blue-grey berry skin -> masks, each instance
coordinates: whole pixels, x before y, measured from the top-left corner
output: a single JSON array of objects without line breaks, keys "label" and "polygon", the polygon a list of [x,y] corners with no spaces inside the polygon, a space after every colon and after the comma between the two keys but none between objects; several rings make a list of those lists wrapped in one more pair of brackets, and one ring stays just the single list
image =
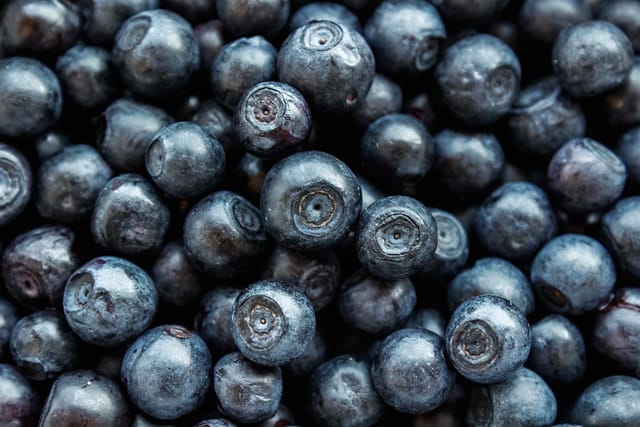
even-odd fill
[{"label": "blue-grey berry skin", "polygon": [[498,13],[508,4],[509,0],[490,0],[479,2],[472,0],[433,0],[432,2],[443,16],[449,20],[470,23],[481,22],[490,18]]},{"label": "blue-grey berry skin", "polygon": [[310,135],[312,123],[310,109],[306,101],[300,92],[290,85],[276,82],[263,82],[256,85],[247,90],[239,101],[234,117],[234,129],[237,140],[242,144],[248,152],[257,156],[271,158],[279,158],[300,150]]},{"label": "blue-grey berry skin", "polygon": [[501,297],[490,295],[482,295],[470,299],[460,305],[452,315],[447,326],[445,342],[450,362],[458,372],[471,381],[482,384],[491,384],[504,381],[519,368],[523,366],[530,352],[531,341],[530,328],[525,316],[517,307]]},{"label": "blue-grey berry skin", "polygon": [[546,176],[547,184],[551,193],[561,208],[570,213],[577,214],[584,214],[598,211],[606,208],[616,200],[622,194],[626,180],[626,168],[623,162],[612,150],[600,143],[588,138],[579,138],[568,141],[556,152],[549,163]]},{"label": "blue-grey berry skin", "polygon": [[191,25],[181,17],[170,11],[156,9],[138,13],[127,20],[117,33],[113,50],[113,61],[119,71],[125,86],[139,96],[155,99],[167,98],[180,94],[187,86],[200,64],[198,44]]},{"label": "blue-grey berry skin", "polygon": [[19,319],[19,313],[17,307],[8,299],[0,297],[0,360],[4,360],[4,356],[8,353],[8,346],[13,328]]},{"label": "blue-grey berry skin", "polygon": [[367,21],[364,31],[366,39],[374,53],[378,67],[383,72],[392,75],[404,76],[418,75],[424,73],[436,64],[441,47],[446,37],[445,27],[436,9],[428,2],[420,0],[386,0],[379,5]]},{"label": "blue-grey berry skin", "polygon": [[555,73],[564,89],[574,97],[587,97],[597,95],[614,88],[622,83],[628,76],[633,65],[633,48],[627,36],[617,26],[605,21],[589,21],[569,26],[561,31],[555,41],[552,54],[552,62]]},{"label": "blue-grey berry skin", "polygon": [[33,179],[31,167],[22,153],[15,148],[6,144],[0,143],[0,226],[4,226],[12,221],[21,214],[31,199],[33,183]]},{"label": "blue-grey berry skin", "polygon": [[611,252],[622,272],[629,274],[632,278],[640,278],[640,244],[636,237],[640,231],[640,197],[636,196],[619,200],[607,213],[602,216],[600,225],[603,237],[603,242],[609,247]]},{"label": "blue-grey berry skin", "polygon": [[585,342],[579,329],[568,319],[562,315],[552,314],[531,325],[532,344],[527,366],[545,379],[549,383],[555,385],[569,385],[577,383],[586,372],[587,364]]},{"label": "blue-grey berry skin", "polygon": [[3,398],[0,401],[0,424],[8,426],[36,426],[42,404],[38,394],[26,378],[22,376],[15,366],[4,363],[0,365],[0,394]]},{"label": "blue-grey berry skin", "polygon": [[543,190],[534,184],[527,182],[511,182],[503,185],[493,192],[480,206],[477,210],[474,217],[474,230],[479,242],[484,249],[493,254],[511,260],[529,260],[535,255],[542,245],[556,235],[558,226],[556,217],[551,203]]},{"label": "blue-grey berry skin", "polygon": [[535,304],[533,291],[528,279],[516,266],[501,258],[484,258],[476,261],[473,267],[458,274],[448,285],[447,298],[449,308],[452,312],[462,303],[476,296],[483,295],[494,295],[504,298],[515,306],[527,316],[534,310]]},{"label": "blue-grey berry skin", "polygon": [[362,28],[358,16],[352,12],[349,8],[344,5],[337,2],[313,2],[304,5],[295,11],[291,16],[288,27],[291,32],[313,21],[331,21],[351,28],[358,32],[362,33]]},{"label": "blue-grey berry skin", "polygon": [[607,250],[597,241],[585,235],[571,234],[565,234],[551,240],[540,250],[534,259],[531,269],[530,279],[539,299],[555,312],[576,315],[592,311],[608,300],[614,287],[616,279],[616,271],[613,260]]},{"label": "blue-grey berry skin", "polygon": [[435,76],[445,105],[459,118],[465,122],[476,125],[488,124],[495,121],[508,112],[517,96],[520,84],[521,70],[518,58],[508,45],[494,37],[484,33],[463,38],[447,48],[435,71]]},{"label": "blue-grey berry skin", "polygon": [[158,297],[154,283],[147,273],[136,265],[122,258],[104,256],[94,259],[81,267],[70,276],[65,287],[63,302],[64,314],[72,330],[85,341],[94,345],[111,347],[121,344],[138,336],[148,328],[158,309]]},{"label": "blue-grey berry skin", "polygon": [[467,231],[459,220],[451,213],[443,210],[432,208],[430,211],[436,222],[438,236],[436,249],[433,257],[429,262],[425,263],[417,273],[420,278],[426,278],[440,280],[450,279],[462,270],[469,258],[469,241]]},{"label": "blue-grey berry skin", "polygon": [[631,42],[636,52],[640,52],[640,5],[637,1],[631,0],[615,0],[606,3],[603,8],[598,11],[598,18],[612,23],[621,29],[627,36]]},{"label": "blue-grey berry skin", "polygon": [[202,71],[206,72],[210,71],[212,63],[218,53],[222,48],[227,40],[222,23],[219,19],[213,19],[194,26],[194,32],[198,42],[200,53],[200,67]]},{"label": "blue-grey berry skin", "polygon": [[169,227],[170,213],[159,193],[149,180],[138,174],[123,174],[115,177],[108,181],[99,193],[91,219],[91,230],[94,241],[103,247],[128,255],[150,252],[159,248]]},{"label": "blue-grey berry skin", "polygon": [[636,187],[640,186],[640,126],[629,130],[622,135],[616,144],[615,151],[625,165],[627,172],[627,183]]},{"label": "blue-grey berry skin", "polygon": [[343,113],[353,110],[366,95],[372,83],[375,73],[375,61],[373,53],[362,35],[349,27],[329,21],[315,21],[301,27],[290,34],[280,48],[277,65],[279,80],[295,87],[301,92],[313,107],[322,112]]},{"label": "blue-grey berry skin", "polygon": [[540,426],[552,424],[556,418],[557,410],[557,402],[554,393],[541,377],[529,369],[520,368],[503,382],[495,384],[474,386],[471,391],[469,406],[466,415],[467,425],[474,427],[487,427],[496,425],[525,426]]},{"label": "blue-grey berry skin", "polygon": [[242,145],[237,142],[233,129],[233,116],[221,105],[212,99],[202,101],[197,109],[189,120],[200,126],[223,146],[228,161],[242,156],[243,150]]},{"label": "blue-grey berry skin", "polygon": [[586,128],[586,119],[579,103],[564,92],[556,78],[546,78],[529,85],[520,92],[506,118],[506,128],[509,144],[519,153],[523,156],[533,156],[537,158],[548,158],[563,144],[572,139],[584,136]]},{"label": "blue-grey berry skin", "polygon": [[143,10],[159,8],[160,0],[82,0],[85,23],[83,34],[86,39],[92,44],[100,46],[111,46],[120,27],[128,18]]},{"label": "blue-grey berry skin", "polygon": [[640,424],[640,382],[637,378],[626,376],[609,376],[601,379],[588,386],[577,399],[570,413],[570,422],[586,427],[596,427],[636,426]]},{"label": "blue-grey berry skin", "polygon": [[0,91],[3,95],[0,105],[0,135],[11,138],[24,138],[33,137],[51,127],[59,118],[62,108],[62,91],[58,79],[50,69],[40,62],[34,59],[21,57],[12,57],[0,60]]},{"label": "blue-grey berry skin", "polygon": [[374,77],[371,86],[366,95],[351,113],[351,118],[360,128],[365,128],[382,116],[389,114],[400,113],[403,103],[402,91],[400,87],[397,83],[381,74],[376,73]]},{"label": "blue-grey berry skin", "polygon": [[603,95],[603,102],[604,110],[608,122],[615,126],[616,128],[625,129],[636,126],[640,126],[640,94],[640,56],[634,56],[634,64],[628,77],[622,84]]},{"label": "blue-grey berry skin", "polygon": [[176,419],[195,410],[203,401],[210,386],[211,380],[212,359],[209,351],[201,338],[189,330],[177,325],[161,325],[150,330],[136,340],[128,349],[122,361],[121,372],[122,381],[128,392],[129,397],[138,408],[153,417],[164,420]]},{"label": "blue-grey berry skin", "polygon": [[286,375],[296,380],[306,380],[311,373],[321,364],[327,361],[330,356],[328,345],[329,343],[324,334],[317,330],[314,337],[305,351],[301,355],[287,363],[283,368]]},{"label": "blue-grey berry skin", "polygon": [[361,190],[356,176],[347,165],[337,158],[327,153],[316,151],[306,151],[291,155],[279,162],[270,169],[262,187],[260,199],[260,209],[268,233],[279,243],[292,249],[303,251],[315,251],[330,248],[344,239],[355,224],[360,213],[362,202]]},{"label": "blue-grey berry skin", "polygon": [[30,379],[40,381],[57,377],[60,374],[73,368],[79,360],[79,343],[61,314],[55,311],[39,311],[24,317],[17,322],[12,331],[10,342],[10,348],[13,361],[24,376]]},{"label": "blue-grey berry skin", "polygon": [[42,411],[39,422],[39,427],[53,427],[63,425],[98,425],[108,427],[128,427],[131,422],[131,414],[128,403],[118,384],[108,378],[91,371],[82,370],[62,374],[52,386]]},{"label": "blue-grey berry skin", "polygon": [[276,413],[271,417],[255,425],[255,427],[278,427],[284,425],[293,425],[294,421],[293,415],[289,409],[284,404],[280,404]]},{"label": "blue-grey berry skin", "polygon": [[177,307],[185,307],[198,302],[208,287],[208,283],[204,278],[200,276],[189,262],[185,253],[183,243],[178,241],[172,241],[165,244],[153,262],[150,272],[160,300],[170,305]]},{"label": "blue-grey berry skin", "polygon": [[61,305],[64,288],[67,279],[81,263],[81,257],[76,248],[78,241],[76,234],[72,229],[60,225],[38,227],[18,235],[6,248],[3,254],[1,265],[2,271],[2,277],[7,290],[20,305],[42,309],[59,308]]},{"label": "blue-grey berry skin", "polygon": [[240,352],[234,352],[222,357],[215,365],[213,371],[213,387],[221,410],[228,418],[243,423],[255,423],[263,421],[273,416],[277,411],[282,397],[283,387],[282,373],[280,368],[274,367],[266,367],[258,365],[245,358]]},{"label": "blue-grey berry skin", "polygon": [[234,110],[242,97],[248,89],[259,83],[272,80],[276,73],[277,51],[273,45],[262,36],[255,36],[247,38],[239,38],[223,46],[216,56],[211,65],[211,86],[214,95],[219,102],[230,110]]},{"label": "blue-grey berry skin", "polygon": [[404,326],[406,328],[419,328],[428,330],[443,338],[444,338],[446,329],[446,322],[444,318],[440,313],[440,312],[434,309],[429,309],[421,308],[413,311],[413,312]]},{"label": "blue-grey berry skin", "polygon": [[40,214],[44,218],[58,222],[73,223],[89,220],[98,195],[105,184],[113,175],[112,169],[96,149],[91,146],[82,144],[75,144],[64,148],[56,154],[50,157],[41,164],[38,174],[35,203]]},{"label": "blue-grey berry skin", "polygon": [[202,128],[196,124],[189,122],[179,122],[167,126],[159,131],[150,142],[146,149],[145,160],[147,172],[155,184],[165,193],[174,198],[190,198],[204,194],[212,190],[218,183],[226,167],[226,157],[223,146]]},{"label": "blue-grey berry skin", "polygon": [[236,427],[236,424],[232,423],[232,422],[225,419],[219,418],[215,418],[217,419],[210,419],[201,421],[193,426],[196,427]]},{"label": "blue-grey berry skin", "polygon": [[307,297],[296,286],[269,280],[263,280],[248,286],[236,299],[232,312],[232,336],[237,347],[249,360],[260,365],[274,367],[283,365],[300,356],[310,344],[315,334],[316,326],[316,319],[313,307]]},{"label": "blue-grey berry skin", "polygon": [[409,328],[396,331],[387,337],[379,346],[371,366],[371,377],[376,390],[387,404],[400,412],[412,414],[419,414],[428,412],[443,404],[454,383],[455,377],[454,371],[448,366],[445,354],[445,346],[441,337],[430,331],[422,329],[413,329]]},{"label": "blue-grey berry skin", "polygon": [[62,150],[62,149],[71,144],[71,142],[68,134],[64,131],[56,129],[51,129],[40,136],[35,143],[35,148],[39,159],[43,161]]},{"label": "blue-grey berry skin", "polygon": [[310,377],[307,385],[308,407],[311,415],[318,425],[330,427],[365,427],[375,424],[382,416],[385,409],[384,404],[375,390],[370,376],[370,363],[345,354],[336,357],[318,366]]},{"label": "blue-grey berry skin", "polygon": [[592,17],[592,12],[591,8],[586,0],[526,0],[520,9],[518,23],[519,27],[526,39],[532,43],[537,43],[546,47],[552,46],[558,35],[564,28],[570,25],[590,20]]},{"label": "blue-grey berry skin", "polygon": [[216,0],[217,14],[226,29],[237,36],[261,35],[269,37],[277,35],[286,25],[289,18],[291,5],[289,0],[248,0],[241,2],[234,0]]},{"label": "blue-grey berry skin", "polygon": [[229,286],[218,286],[204,295],[201,300],[200,307],[198,313],[194,319],[194,328],[209,347],[212,353],[220,353],[225,354],[236,349],[235,343],[233,339],[232,328],[232,312],[235,301],[241,290],[237,288]]}]

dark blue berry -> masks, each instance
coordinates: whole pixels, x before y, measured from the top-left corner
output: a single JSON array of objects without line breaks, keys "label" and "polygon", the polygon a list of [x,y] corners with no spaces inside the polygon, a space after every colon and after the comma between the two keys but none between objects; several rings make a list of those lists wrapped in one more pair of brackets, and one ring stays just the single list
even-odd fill
[{"label": "dark blue berry", "polygon": [[351,119],[360,127],[365,128],[379,118],[388,114],[398,113],[402,110],[403,100],[402,90],[398,84],[381,74],[375,74],[371,86],[366,95],[351,113]]},{"label": "dark blue berry", "polygon": [[610,249],[622,272],[628,273],[632,278],[640,278],[640,243],[637,238],[640,228],[640,197],[635,196],[619,200],[606,214],[602,216],[600,225],[603,237],[603,241]]},{"label": "dark blue berry", "polygon": [[37,421],[39,416],[42,403],[38,394],[26,378],[25,379],[14,366],[9,364],[0,364],[0,394],[3,398],[0,401],[0,424],[11,426],[32,426],[37,425]]},{"label": "dark blue berry", "polygon": [[109,47],[114,43],[117,32],[126,20],[137,13],[142,11],[159,7],[159,0],[81,0],[84,12],[85,24],[83,33],[85,38],[92,44]]},{"label": "dark blue berry", "polygon": [[289,23],[289,30],[291,32],[313,21],[329,21],[349,27],[362,34],[362,28],[358,16],[342,4],[335,2],[311,2],[299,8],[291,16]]},{"label": "dark blue berry", "polygon": [[631,0],[615,0],[606,2],[598,12],[598,18],[612,23],[621,29],[627,36],[631,42],[636,52],[640,52],[640,5],[637,1]]},{"label": "dark blue berry", "polygon": [[10,300],[0,297],[0,360],[4,360],[4,356],[8,354],[8,346],[13,328],[19,319],[19,314],[18,310]]},{"label": "dark blue berry", "polygon": [[216,288],[206,293],[201,300],[199,311],[194,320],[194,327],[209,347],[212,352],[219,353],[226,353],[235,350],[235,343],[233,339],[232,328],[232,315],[234,303],[241,291],[240,289],[229,286],[217,286]]},{"label": "dark blue berry", "polygon": [[627,172],[627,183],[636,187],[640,186],[640,127],[636,127],[623,134],[616,145],[616,153],[625,165]]},{"label": "dark blue berry", "polygon": [[21,152],[11,146],[0,143],[0,227],[8,224],[21,214],[26,207],[31,198],[33,183],[32,171],[28,162]]},{"label": "dark blue berry", "polygon": [[585,389],[576,400],[568,418],[571,422],[585,427],[606,426],[632,426],[640,424],[640,409],[637,404],[640,397],[640,382],[637,378],[625,376],[609,376],[598,380]]},{"label": "dark blue berry", "polygon": [[409,318],[405,325],[405,328],[419,328],[428,330],[443,338],[445,337],[446,324],[445,320],[438,310],[432,309],[427,309],[421,308],[415,310]]},{"label": "dark blue berry", "polygon": [[274,36],[278,34],[285,26],[289,18],[290,10],[290,0],[244,0],[242,3],[235,0],[216,0],[217,13],[225,28],[232,33],[239,36],[257,35]]},{"label": "dark blue berry", "polygon": [[518,25],[522,32],[529,41],[547,47],[552,46],[560,32],[566,27],[573,24],[590,20],[592,16],[591,8],[586,0],[526,0],[520,9]]},{"label": "dark blue berry", "polygon": [[441,14],[449,20],[454,21],[471,23],[484,21],[496,15],[508,4],[509,0],[486,0],[479,3],[474,0],[433,0],[432,3],[437,7]]}]

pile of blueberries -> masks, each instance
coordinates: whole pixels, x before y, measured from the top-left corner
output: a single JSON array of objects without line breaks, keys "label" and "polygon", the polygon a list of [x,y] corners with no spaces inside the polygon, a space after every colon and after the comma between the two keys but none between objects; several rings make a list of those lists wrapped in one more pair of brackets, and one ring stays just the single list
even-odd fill
[{"label": "pile of blueberries", "polygon": [[0,426],[380,426],[640,426],[640,0],[187,0],[4,0],[0,8]]}]

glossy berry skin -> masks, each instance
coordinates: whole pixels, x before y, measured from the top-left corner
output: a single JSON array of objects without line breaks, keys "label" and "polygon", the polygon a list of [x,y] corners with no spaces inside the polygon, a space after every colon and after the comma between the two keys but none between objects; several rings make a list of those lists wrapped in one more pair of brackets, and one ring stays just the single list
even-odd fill
[{"label": "glossy berry skin", "polygon": [[370,88],[366,95],[351,113],[351,119],[359,126],[363,128],[367,127],[376,120],[387,114],[400,113],[403,104],[402,91],[400,87],[397,83],[381,74],[375,74]]},{"label": "glossy berry skin", "polygon": [[522,32],[529,41],[533,43],[538,43],[548,47],[552,46],[558,35],[564,28],[570,25],[590,20],[592,17],[592,11],[587,1],[583,0],[526,0],[520,9],[518,24]]},{"label": "glossy berry skin", "polygon": [[54,383],[50,391],[40,416],[39,425],[43,427],[62,425],[76,425],[82,423],[86,425],[98,425],[108,427],[125,427],[130,425],[131,415],[128,404],[118,384],[108,378],[86,370],[80,370],[61,375]]},{"label": "glossy berry skin", "polygon": [[290,10],[290,0],[269,0],[265,1],[251,0],[240,3],[234,0],[216,0],[217,13],[225,28],[232,33],[239,36],[258,35],[263,35],[268,37],[277,35],[285,26],[289,18]]},{"label": "glossy berry skin", "polygon": [[509,0],[489,0],[478,3],[474,0],[435,0],[431,2],[438,8],[438,10],[448,20],[473,23],[474,22],[481,22],[490,18],[498,13],[505,7]]},{"label": "glossy berry skin", "polygon": [[494,425],[549,425],[554,422],[557,412],[557,401],[552,390],[539,375],[526,368],[519,368],[503,382],[495,384],[474,386],[471,391],[469,406],[466,415],[467,425],[475,427],[480,426],[484,427]]},{"label": "glossy berry skin", "polygon": [[156,289],[152,280],[146,272],[136,265],[122,258],[103,256],[92,260],[75,271],[69,278],[64,292],[63,305],[65,316],[72,330],[85,341],[93,345],[111,347],[121,344],[138,336],[148,328],[156,313],[158,306],[158,298]]},{"label": "glossy berry skin", "polygon": [[277,412],[282,396],[283,388],[282,373],[279,367],[266,367],[258,365],[245,358],[240,352],[234,352],[223,357],[215,364],[213,372],[213,387],[221,410],[227,417],[242,423],[255,423],[263,421],[273,416]]},{"label": "glossy berry skin", "polygon": [[260,208],[267,231],[277,242],[292,249],[303,251],[315,251],[329,248],[341,241],[355,224],[361,209],[361,190],[356,177],[346,164],[332,155],[317,151],[306,151],[289,156],[275,165],[269,170],[261,190]]},{"label": "glossy berry skin", "polygon": [[104,248],[108,248],[124,254],[138,254],[152,251],[158,249],[162,243],[170,221],[170,214],[158,192],[148,180],[140,175],[134,174],[123,174],[115,177],[108,181],[98,195],[91,220],[91,230],[94,241]]},{"label": "glossy berry skin", "polygon": [[291,32],[313,21],[329,21],[349,27],[362,34],[362,28],[358,16],[353,13],[349,8],[344,5],[337,2],[312,2],[302,6],[293,13],[289,21],[289,30]]},{"label": "glossy berry skin", "polygon": [[39,159],[43,161],[62,150],[62,149],[71,144],[69,137],[66,133],[58,130],[53,129],[46,132],[39,137],[35,143],[35,148]]},{"label": "glossy berry skin", "polygon": [[238,142],[242,143],[248,152],[257,156],[271,158],[279,158],[301,149],[303,144],[308,138],[311,131],[312,122],[309,106],[300,92],[290,85],[276,82],[263,82],[256,85],[247,90],[238,103],[234,118],[234,129]]},{"label": "glossy berry skin", "polygon": [[479,242],[485,250],[493,254],[510,260],[525,260],[533,258],[542,245],[557,234],[557,220],[551,203],[542,189],[534,184],[527,182],[511,182],[503,185],[493,192],[480,206],[474,215],[474,230]]},{"label": "glossy berry skin", "polygon": [[224,354],[235,350],[236,348],[232,332],[232,314],[234,303],[241,291],[240,289],[229,286],[218,286],[208,292],[202,297],[199,310],[194,320],[196,332],[197,331],[213,353],[220,353]]},{"label": "glossy berry skin", "polygon": [[33,183],[32,171],[28,162],[21,152],[15,148],[6,144],[0,143],[0,227],[9,223],[19,216],[25,208],[31,198]]},{"label": "glossy berry skin", "polygon": [[272,367],[281,366],[300,356],[307,348],[315,335],[316,319],[313,307],[308,299],[297,287],[276,281],[264,280],[249,285],[236,299],[232,312],[232,333],[235,344],[245,357],[257,364]]},{"label": "glossy berry skin", "polygon": [[555,78],[547,78],[536,82],[523,89],[519,94],[507,116],[506,129],[510,144],[516,151],[524,156],[533,156],[537,158],[548,158],[563,144],[572,139],[584,136],[586,128],[586,119],[579,103],[564,92]]},{"label": "glossy berry skin", "polygon": [[11,354],[14,362],[23,375],[30,379],[40,381],[57,377],[61,373],[73,368],[78,361],[79,349],[78,340],[66,323],[62,315],[54,311],[39,311],[24,317],[17,322],[11,334],[10,345]]},{"label": "glossy berry skin", "polygon": [[15,305],[8,299],[0,297],[0,360],[4,360],[4,355],[8,354],[8,346],[12,330],[19,319],[19,312]]},{"label": "glossy berry skin", "polygon": [[242,97],[252,86],[262,82],[273,80],[276,73],[277,51],[273,45],[262,36],[255,36],[247,38],[239,38],[223,46],[216,56],[211,65],[211,86],[213,92],[218,102],[233,111]]},{"label": "glossy berry skin", "polygon": [[617,26],[605,21],[588,21],[567,27],[557,36],[552,53],[552,62],[555,73],[562,87],[574,97],[587,97],[600,94],[621,84],[628,76],[633,65],[633,48],[627,36]]},{"label": "glossy berry skin", "polygon": [[76,248],[77,240],[75,232],[69,228],[62,226],[43,226],[28,231],[17,236],[7,247],[4,252],[1,264],[3,280],[7,290],[20,305],[43,309],[60,307],[65,284],[68,277],[81,264],[81,257]]},{"label": "glossy berry skin", "polygon": [[627,183],[634,186],[640,186],[640,127],[636,127],[624,133],[619,139],[615,148],[615,151],[625,165],[627,172]]},{"label": "glossy berry skin", "polygon": [[208,286],[208,284],[195,270],[188,261],[182,242],[176,241],[172,241],[164,245],[155,259],[151,268],[150,272],[158,294],[159,299],[165,303],[179,307],[185,307],[199,301]]},{"label": "glossy berry skin", "polygon": [[92,44],[100,46],[110,47],[114,42],[116,34],[123,23],[130,17],[142,11],[159,7],[159,0],[81,0],[80,2],[83,8],[85,23],[83,34],[86,39]]},{"label": "glossy berry skin", "polygon": [[66,147],[44,161],[41,165],[38,173],[37,188],[35,202],[40,215],[44,218],[58,222],[75,223],[89,219],[98,195],[103,187],[113,174],[112,169],[96,149],[91,146],[82,144],[75,144]]},{"label": "glossy berry skin", "polygon": [[447,48],[435,71],[435,76],[445,105],[459,118],[467,123],[478,125],[494,122],[508,111],[515,100],[520,86],[521,70],[518,58],[508,45],[494,37],[484,33],[463,38]]},{"label": "glossy berry skin", "polygon": [[356,247],[359,261],[374,275],[386,279],[396,279],[406,277],[418,271],[422,266],[433,258],[437,244],[437,229],[436,221],[425,206],[415,199],[405,196],[389,196],[378,200],[373,203],[361,214],[356,233]]},{"label": "glossy berry skin", "polygon": [[[33,137],[49,129],[59,118],[62,108],[62,91],[58,80],[53,72],[43,64],[35,59],[19,57],[12,57],[0,60],[0,92],[4,95],[0,101],[0,135],[11,138],[26,138]],[[14,1],[14,5],[20,3]]]},{"label": "glossy berry skin", "polygon": [[341,315],[346,325],[363,331],[369,334],[382,336],[399,328],[405,323],[411,314],[416,304],[416,295],[414,285],[408,278],[396,279],[380,279],[363,271],[359,271],[345,281],[337,298]]},{"label": "glossy berry skin", "polygon": [[638,242],[634,238],[640,229],[640,197],[635,196],[619,200],[601,219],[600,225],[603,237],[603,242],[611,249],[611,253],[616,260],[618,265],[623,272],[627,273],[634,278],[640,278],[640,258],[638,250]]},{"label": "glossy berry skin", "polygon": [[360,33],[346,26],[328,21],[315,21],[298,28],[289,35],[280,48],[277,67],[279,80],[297,88],[315,109],[322,112],[343,113],[354,109],[367,94],[375,74],[375,59],[370,47]]},{"label": "glossy berry skin", "polygon": [[36,425],[40,414],[41,404],[39,395],[26,378],[22,376],[15,366],[4,363],[0,365],[0,395],[4,397],[0,402],[0,424],[9,426],[24,427]]},{"label": "glossy berry skin", "polygon": [[169,11],[159,9],[141,12],[128,19],[117,32],[113,53],[113,60],[127,88],[141,96],[154,99],[168,98],[181,93],[189,83],[194,72],[198,70],[200,64],[198,44],[191,26],[181,17]]},{"label": "glossy berry skin", "polygon": [[411,191],[421,182],[429,171],[434,160],[434,142],[425,125],[419,120],[407,114],[390,114],[381,117],[369,125],[361,141],[360,150],[361,163],[370,177],[380,183],[386,183],[386,186],[401,192]]},{"label": "glossy berry skin", "polygon": [[550,190],[560,206],[569,213],[584,214],[598,211],[604,209],[614,202],[621,194],[624,188],[626,180],[626,169],[621,159],[612,151],[601,143],[588,138],[578,138],[567,142],[554,154],[548,166],[546,179]]},{"label": "glossy berry skin", "polygon": [[212,99],[203,101],[189,120],[200,126],[223,146],[228,161],[227,164],[231,164],[231,160],[238,158],[243,152],[242,146],[236,139],[233,128],[233,116],[225,108]]},{"label": "glossy berry skin", "polygon": [[336,357],[322,364],[315,369],[309,379],[307,388],[308,406],[311,415],[318,425],[330,427],[360,427],[373,425],[382,417],[385,407],[373,385],[370,373],[370,363],[345,354]]},{"label": "glossy berry skin", "polygon": [[503,298],[491,295],[485,295],[472,298],[461,304],[454,312],[449,320],[446,332],[446,347],[450,362],[457,371],[471,381],[482,384],[491,384],[503,381],[524,365],[529,354],[531,343],[530,327],[523,313],[515,306]]},{"label": "glossy berry skin", "polygon": [[603,95],[604,101],[603,100],[604,110],[609,123],[619,128],[624,129],[635,126],[640,126],[640,109],[638,106],[640,103],[640,56],[634,56],[634,64],[628,77],[622,84]]},{"label": "glossy berry skin", "polygon": [[596,381],[585,389],[577,399],[569,415],[569,420],[573,423],[587,427],[598,426],[632,426],[640,423],[640,409],[637,404],[640,394],[640,380],[627,376],[609,376]]},{"label": "glossy berry skin", "polygon": [[539,298],[551,309],[556,312],[576,315],[592,311],[608,300],[614,287],[616,279],[616,272],[612,258],[605,248],[597,241],[585,235],[571,234],[565,234],[551,240],[539,251],[534,260],[531,269],[531,282]]},{"label": "glossy berry skin", "polygon": [[446,360],[444,343],[441,337],[432,332],[422,329],[401,329],[388,336],[380,345],[373,360],[371,368],[371,377],[375,388],[386,403],[398,411],[411,414],[418,414],[430,411],[444,403],[448,393],[453,387],[455,376],[454,372],[449,367]]},{"label": "glossy berry skin", "polygon": [[482,258],[475,262],[473,267],[458,274],[448,285],[447,299],[449,308],[452,313],[461,303],[480,295],[494,295],[504,298],[515,306],[526,315],[530,314],[534,309],[535,304],[533,291],[527,277],[515,266],[502,258]]},{"label": "glossy berry skin", "polygon": [[128,349],[122,362],[121,371],[122,382],[126,388],[129,396],[135,405],[144,412],[158,419],[167,420],[176,419],[195,410],[203,401],[211,382],[212,358],[204,342],[198,335],[180,326],[174,325],[161,325],[150,330],[136,340]]},{"label": "glossy berry skin", "polygon": [[226,166],[226,157],[222,145],[199,126],[190,122],[179,122],[167,126],[159,131],[152,139],[147,147],[145,158],[146,169],[155,184],[165,193],[174,198],[189,198],[204,194],[212,190],[221,178]]},{"label": "glossy berry skin", "polygon": [[552,314],[531,325],[532,344],[527,366],[541,376],[551,384],[571,385],[577,383],[587,371],[586,349],[584,340],[580,331],[571,321],[562,315]]},{"label": "glossy berry skin", "polygon": [[440,312],[434,309],[427,309],[421,308],[413,311],[413,312],[404,326],[406,328],[416,328],[428,330],[441,337],[444,338],[446,327],[446,322]]},{"label": "glossy berry skin", "polygon": [[250,203],[240,195],[227,191],[220,191],[204,198],[193,207],[185,219],[183,237],[186,255],[194,267],[199,271],[221,279],[229,278],[248,273],[246,268],[247,262],[254,262],[264,255],[269,245],[269,240],[259,211]]}]

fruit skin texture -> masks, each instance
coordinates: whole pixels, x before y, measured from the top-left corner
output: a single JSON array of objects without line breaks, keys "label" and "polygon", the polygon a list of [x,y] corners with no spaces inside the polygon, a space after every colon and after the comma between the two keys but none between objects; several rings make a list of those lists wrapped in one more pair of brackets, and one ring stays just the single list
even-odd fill
[{"label": "fruit skin texture", "polygon": [[6,176],[10,179],[2,183],[2,195],[0,198],[0,227],[9,223],[21,214],[26,207],[32,195],[33,180],[31,167],[26,159],[20,151],[13,147],[0,142],[0,176],[3,176],[3,182]]},{"label": "fruit skin texture", "polygon": [[225,29],[239,36],[255,35],[258,34],[266,36],[275,36],[284,28],[289,18],[290,10],[290,0],[248,0],[240,2],[233,0],[216,0],[217,14],[223,24]]},{"label": "fruit skin texture", "polygon": [[4,357],[8,352],[8,346],[13,328],[20,318],[18,310],[13,303],[13,302],[6,298],[0,297],[0,359],[4,361]]},{"label": "fruit skin texture", "polygon": [[27,379],[23,377],[20,373],[13,365],[2,363],[0,366],[0,395],[4,397],[0,402],[0,422],[2,425],[19,426],[25,426],[36,425],[39,416],[42,403],[39,395]]},{"label": "fruit skin texture", "polygon": [[640,278],[640,266],[639,243],[635,237],[640,231],[640,197],[636,196],[619,200],[601,219],[600,226],[604,243],[610,250],[622,272],[629,274],[633,278]]},{"label": "fruit skin texture", "polygon": [[577,399],[569,416],[569,420],[573,423],[588,427],[611,427],[625,425],[631,426],[640,424],[640,407],[638,403],[640,399],[640,380],[627,376],[609,376],[596,381],[585,389]]}]

